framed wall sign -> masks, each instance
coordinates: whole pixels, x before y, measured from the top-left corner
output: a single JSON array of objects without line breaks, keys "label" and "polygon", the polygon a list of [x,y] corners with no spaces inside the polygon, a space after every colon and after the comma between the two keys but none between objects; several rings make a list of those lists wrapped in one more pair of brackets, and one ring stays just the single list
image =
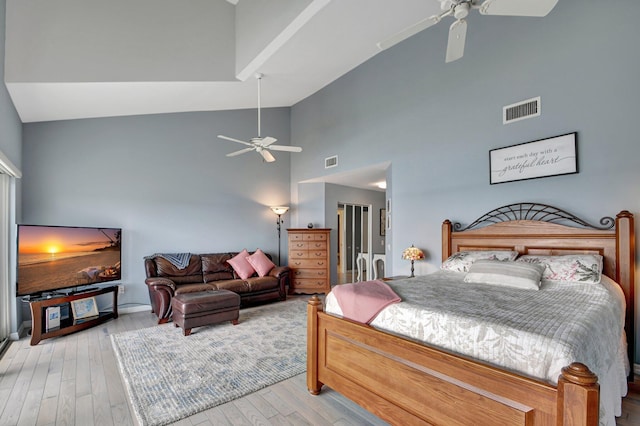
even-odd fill
[{"label": "framed wall sign", "polygon": [[576,132],[553,137],[506,147],[490,150],[490,184],[502,183],[543,177],[577,173],[577,149]]}]

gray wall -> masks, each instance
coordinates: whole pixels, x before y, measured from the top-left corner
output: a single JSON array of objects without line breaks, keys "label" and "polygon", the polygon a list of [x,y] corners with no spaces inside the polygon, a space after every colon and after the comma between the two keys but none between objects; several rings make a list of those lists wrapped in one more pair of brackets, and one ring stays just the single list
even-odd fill
[{"label": "gray wall", "polygon": [[[616,0],[615,7],[605,2],[561,0],[549,16],[541,19],[481,16],[475,13],[470,17],[465,54],[460,61],[444,64],[448,21],[427,30],[377,56],[292,108],[292,143],[305,149],[291,165],[291,185],[331,173],[342,172],[391,160],[392,247],[387,252],[387,274],[409,274],[410,264],[400,258],[402,249],[412,244],[427,250],[428,260],[416,263],[416,273],[428,273],[439,267],[441,256],[441,223],[446,217],[466,224],[493,208],[519,201],[532,201],[556,205],[593,222],[624,209],[640,214],[640,147],[637,124],[637,101],[640,97],[640,58],[637,42],[640,33],[636,18],[640,12],[640,1]],[[495,185],[489,185],[488,150],[575,131],[578,132],[578,174]],[[503,106],[536,96],[542,97],[542,116],[503,126],[501,116]],[[324,171],[323,158],[339,154],[339,168]],[[307,199],[298,187],[297,199]],[[306,218],[301,215],[297,221],[305,224]]]},{"label": "gray wall", "polygon": [[[289,204],[289,153],[276,153],[276,163],[264,163],[256,152],[228,159],[225,154],[242,149],[242,145],[218,139],[216,134],[224,134],[246,140],[254,135],[255,109],[209,113],[188,113],[24,124],[23,223],[31,224],[122,227],[123,255],[122,266],[125,294],[118,300],[123,304],[149,304],[142,257],[158,252],[217,252],[261,249],[277,256],[276,217],[268,206]],[[265,133],[274,136],[283,144],[289,144],[289,108],[264,109]],[[288,215],[284,215],[284,228],[288,227]],[[283,258],[287,253],[286,242],[283,246]]]}]

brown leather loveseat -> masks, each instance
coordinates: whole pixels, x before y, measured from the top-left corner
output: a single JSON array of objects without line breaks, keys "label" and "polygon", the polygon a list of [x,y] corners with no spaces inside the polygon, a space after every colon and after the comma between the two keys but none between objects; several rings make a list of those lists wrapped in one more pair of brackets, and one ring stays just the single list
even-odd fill
[{"label": "brown leather loveseat", "polygon": [[276,266],[267,275],[260,277],[256,274],[244,280],[239,278],[227,261],[239,253],[230,252],[211,254],[191,254],[188,265],[181,270],[164,257],[155,255],[145,258],[146,282],[148,287],[152,310],[158,317],[158,323],[165,323],[170,319],[172,314],[171,301],[175,294],[221,289],[229,290],[241,295],[241,308],[271,301],[281,301],[286,300],[286,289],[289,284],[290,269],[286,266]]}]

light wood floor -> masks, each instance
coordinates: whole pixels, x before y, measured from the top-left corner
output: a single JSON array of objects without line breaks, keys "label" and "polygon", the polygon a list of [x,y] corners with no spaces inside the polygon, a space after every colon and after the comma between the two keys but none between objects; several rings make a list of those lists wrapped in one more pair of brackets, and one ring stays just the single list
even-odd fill
[{"label": "light wood floor", "polygon": [[[118,332],[154,326],[156,317],[146,311],[123,315],[97,327],[66,336],[44,340],[34,347],[30,346],[28,337],[12,343],[0,360],[0,425],[129,425],[136,424],[128,402],[111,345],[110,335]],[[307,392],[304,373],[255,393],[190,417],[174,424],[179,425],[364,425],[385,425],[386,423],[330,389],[324,389],[321,395],[314,397]]]},{"label": "light wood floor", "polygon": [[[155,325],[154,316],[146,311],[125,315],[94,328],[71,335],[42,341],[35,347],[30,346],[28,337],[12,343],[0,360],[0,425],[128,425],[135,424],[120,376],[109,337],[113,333],[147,327]],[[332,390],[324,388],[320,396],[312,396],[307,392],[304,375],[300,375],[247,396],[190,417],[174,424],[184,426],[201,425],[386,425],[382,421]],[[640,384],[623,401],[623,414],[617,423],[623,426],[640,425]]]}]

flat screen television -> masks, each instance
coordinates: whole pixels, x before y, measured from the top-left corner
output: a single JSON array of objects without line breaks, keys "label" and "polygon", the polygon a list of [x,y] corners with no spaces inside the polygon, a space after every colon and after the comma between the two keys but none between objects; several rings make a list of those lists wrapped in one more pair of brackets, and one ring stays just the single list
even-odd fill
[{"label": "flat screen television", "polygon": [[18,225],[17,238],[17,280],[16,291],[18,296],[46,294],[69,289],[121,279],[121,228],[79,227],[28,225]]}]

